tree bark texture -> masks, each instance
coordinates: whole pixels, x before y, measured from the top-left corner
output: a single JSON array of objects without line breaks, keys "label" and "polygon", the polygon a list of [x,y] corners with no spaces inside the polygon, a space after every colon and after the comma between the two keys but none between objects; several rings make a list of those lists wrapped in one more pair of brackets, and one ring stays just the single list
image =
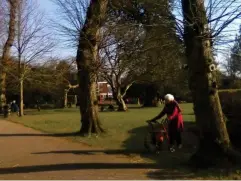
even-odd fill
[{"label": "tree bark texture", "polygon": [[20,92],[20,96],[19,109],[19,115],[20,117],[24,116],[24,100],[23,102],[24,98],[24,93],[23,95],[24,87],[24,82],[22,77],[20,80],[20,90],[19,88]]},{"label": "tree bark texture", "polygon": [[118,111],[127,111],[128,108],[127,107],[123,98],[123,95],[121,93],[121,88],[120,87],[116,89],[118,90],[114,93],[114,97],[116,101],[116,103],[118,107]]},{"label": "tree bark texture", "polygon": [[113,95],[114,98],[118,107],[118,111],[127,111],[128,109],[128,108],[123,98],[124,98],[124,97],[129,89],[133,84],[135,82],[132,82],[126,85],[126,86],[122,88],[120,83],[116,83],[115,87],[113,84],[111,84]]},{"label": "tree bark texture", "polygon": [[4,44],[2,56],[0,71],[0,107],[2,108],[6,103],[6,74],[7,64],[9,60],[10,56],[10,50],[14,42],[15,34],[16,18],[17,4],[17,0],[8,0],[8,3],[10,7],[9,28],[8,26],[8,36],[5,44]]},{"label": "tree bark texture", "polygon": [[[23,104],[24,96],[23,91],[24,91],[23,87],[24,85],[24,64],[22,64],[22,54],[20,46],[18,46],[18,62],[19,82],[19,115],[21,118],[24,114],[23,112],[24,107]],[[18,7],[18,12],[17,27],[18,25],[17,31],[17,33],[18,45],[21,41],[21,26],[22,14],[20,13],[21,11],[21,2],[19,2]]]},{"label": "tree bark texture", "polygon": [[216,74],[210,36],[210,29],[209,29],[203,0],[182,0],[182,5],[184,17],[184,38],[186,49],[186,53],[188,64],[189,87],[192,93],[196,122],[199,128],[200,144],[197,153],[192,157],[194,162],[200,165],[205,165],[213,163],[218,156],[223,156],[224,150],[228,150],[230,147],[230,141],[221,107],[221,106],[217,90],[217,85]]},{"label": "tree bark texture", "polygon": [[64,108],[67,108],[68,106],[68,95],[69,89],[65,89],[64,92]]},{"label": "tree bark texture", "polygon": [[80,31],[79,41],[76,60],[78,68],[78,75],[80,91],[79,93],[80,101],[81,125],[80,132],[84,134],[99,133],[104,131],[101,125],[98,114],[98,103],[96,91],[97,73],[98,63],[98,52],[100,40],[100,35],[99,37],[100,30],[106,15],[108,0],[91,0],[87,11],[86,20],[83,28],[81,32]]}]

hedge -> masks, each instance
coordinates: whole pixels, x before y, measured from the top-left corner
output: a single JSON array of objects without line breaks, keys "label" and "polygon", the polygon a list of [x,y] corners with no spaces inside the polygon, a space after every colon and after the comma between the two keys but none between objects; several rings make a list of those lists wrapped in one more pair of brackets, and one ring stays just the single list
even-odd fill
[{"label": "hedge", "polygon": [[237,120],[235,121],[241,120],[241,89],[228,89],[226,90],[219,90],[219,96],[222,107],[223,112],[228,119],[231,120]]},{"label": "hedge", "polygon": [[232,144],[241,151],[241,136],[240,132],[241,128],[241,89],[228,89],[226,90],[219,90],[219,95],[222,108],[224,115],[228,118],[227,127]]}]

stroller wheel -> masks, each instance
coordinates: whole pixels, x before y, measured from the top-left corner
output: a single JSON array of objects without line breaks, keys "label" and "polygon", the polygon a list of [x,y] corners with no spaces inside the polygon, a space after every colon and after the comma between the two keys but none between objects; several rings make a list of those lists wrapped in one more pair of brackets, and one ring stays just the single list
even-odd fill
[{"label": "stroller wheel", "polygon": [[158,150],[162,150],[163,145],[163,141],[158,141],[156,145]]},{"label": "stroller wheel", "polygon": [[153,134],[149,133],[148,133],[145,138],[144,143],[145,148],[146,148],[149,152],[154,153],[156,152],[157,148],[155,143],[153,143]]}]

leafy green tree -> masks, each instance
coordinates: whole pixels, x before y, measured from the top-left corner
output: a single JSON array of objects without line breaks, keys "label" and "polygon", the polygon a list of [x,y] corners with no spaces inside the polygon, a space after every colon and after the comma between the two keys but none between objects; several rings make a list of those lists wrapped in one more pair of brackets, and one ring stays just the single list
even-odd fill
[{"label": "leafy green tree", "polygon": [[228,73],[230,74],[231,78],[235,79],[237,76],[241,74],[241,25],[240,28],[239,33],[240,34],[236,35],[235,42],[232,48],[231,49],[231,53],[230,57],[228,61]]}]

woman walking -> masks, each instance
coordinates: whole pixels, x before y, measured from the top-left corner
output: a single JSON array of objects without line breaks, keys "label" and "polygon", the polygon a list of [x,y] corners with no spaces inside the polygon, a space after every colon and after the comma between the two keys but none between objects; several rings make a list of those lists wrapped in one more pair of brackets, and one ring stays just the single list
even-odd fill
[{"label": "woman walking", "polygon": [[175,141],[178,147],[178,148],[182,148],[182,139],[181,134],[183,130],[184,127],[183,122],[183,118],[181,112],[181,110],[178,104],[175,100],[173,95],[169,94],[168,94],[164,96],[165,101],[165,105],[163,109],[160,114],[151,120],[150,121],[154,122],[159,119],[163,117],[166,113],[168,121],[168,129],[169,145],[169,149],[172,153],[173,152],[175,151],[174,147]]}]

